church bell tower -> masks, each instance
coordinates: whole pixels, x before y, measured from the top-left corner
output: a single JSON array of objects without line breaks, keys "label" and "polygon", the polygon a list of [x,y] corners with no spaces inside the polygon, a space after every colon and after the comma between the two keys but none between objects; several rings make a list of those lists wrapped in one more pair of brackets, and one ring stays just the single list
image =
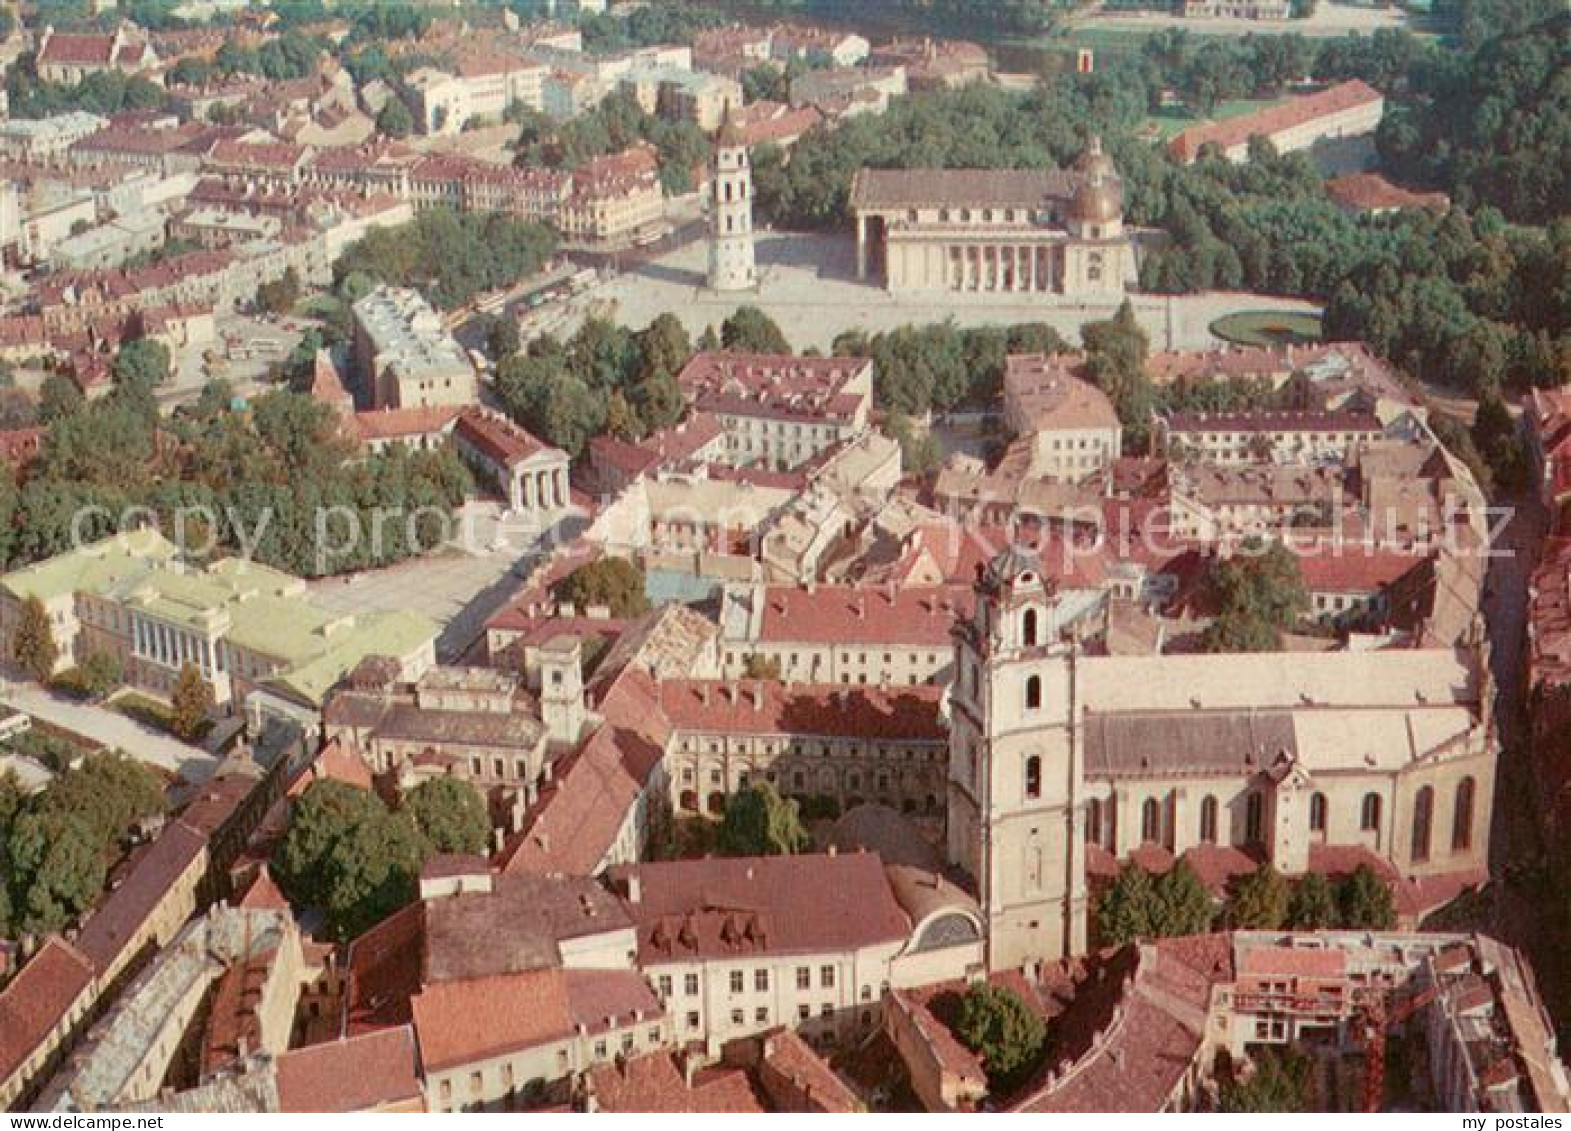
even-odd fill
[{"label": "church bell tower", "polygon": [[713,200],[708,279],[710,288],[716,291],[735,291],[752,289],[756,284],[752,211],[752,184],[748,149],[728,107],[717,137],[715,164],[712,181]]},{"label": "church bell tower", "polygon": [[994,970],[1017,968],[1037,959],[1052,961],[1086,950],[1083,740],[1077,725],[1074,648],[1060,633],[1055,588],[1036,552],[1015,546],[998,555],[979,574],[973,618],[955,626],[955,677],[950,696],[951,729],[948,784],[948,858],[974,878],[988,929],[988,964]]}]

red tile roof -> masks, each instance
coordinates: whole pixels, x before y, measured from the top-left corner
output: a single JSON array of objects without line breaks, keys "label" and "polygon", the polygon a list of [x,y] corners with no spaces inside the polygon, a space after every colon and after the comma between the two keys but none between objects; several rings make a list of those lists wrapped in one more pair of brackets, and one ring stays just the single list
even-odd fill
[{"label": "red tile roof", "polygon": [[106,66],[113,60],[115,48],[115,37],[110,34],[80,34],[51,32],[39,53],[37,63],[44,65],[67,65]]},{"label": "red tile roof", "polygon": [[93,980],[93,967],[87,958],[72,945],[52,936],[0,992],[0,1082],[7,1080],[28,1060],[61,1022]]},{"label": "red tile roof", "polygon": [[481,411],[467,410],[459,415],[454,432],[489,460],[503,467],[511,467],[528,459],[539,452],[553,449],[524,429],[501,417]]},{"label": "red tile roof", "polygon": [[1357,546],[1345,548],[1318,548],[1314,551],[1297,555],[1306,589],[1311,593],[1319,592],[1365,594],[1377,593],[1431,560],[1430,556],[1381,551],[1365,552]]},{"label": "red tile roof", "polygon": [[288,1051],[279,1056],[275,1067],[280,1112],[360,1112],[385,1107],[418,1104],[422,1097],[419,1057],[412,1028],[406,1025]]},{"label": "red tile roof", "polygon": [[1444,213],[1449,207],[1449,198],[1442,192],[1414,192],[1393,183],[1376,173],[1358,172],[1336,177],[1326,182],[1326,193],[1330,199],[1344,208],[1354,211],[1380,211],[1404,208],[1422,208]]},{"label": "red tile roof", "polygon": [[799,588],[776,586],[763,590],[764,606],[758,636],[760,643],[800,642],[852,646],[857,645],[947,648],[956,618],[969,616],[974,596],[970,586],[944,586],[873,590],[847,586],[819,587],[812,592]]},{"label": "red tile roof", "polygon": [[672,1053],[658,1052],[615,1063],[594,1066],[586,1075],[586,1086],[597,1110],[610,1113],[759,1114],[767,1112],[744,1071],[738,1068],[717,1068],[698,1073],[690,1084]]},{"label": "red tile roof", "polygon": [[411,1005],[426,1072],[441,1071],[523,1049],[533,1048],[570,1038],[581,1023],[591,1033],[621,1027],[662,1015],[661,1005],[640,974],[633,971],[538,969],[504,975],[428,986],[413,998]]},{"label": "red tile roof", "polygon": [[1085,377],[1085,358],[1079,355],[1057,354],[1011,355],[1007,360],[1004,378],[1004,398],[1014,403],[1037,430],[1117,429],[1120,425],[1119,418],[1109,397]]},{"label": "red tile roof", "polygon": [[688,860],[627,865],[612,870],[611,879],[625,893],[630,878],[637,876],[639,896],[625,905],[636,922],[640,966],[704,958],[722,959],[744,954],[808,954],[845,951],[903,940],[910,934],[911,924],[893,894],[880,857],[872,853]]},{"label": "red tile roof", "polygon": [[119,886],[114,888],[83,924],[76,941],[77,948],[101,971],[110,969],[166,896],[178,878],[186,873],[206,851],[207,838],[177,819],[166,826],[143,855],[133,862]]},{"label": "red tile roof", "polygon": [[1238,972],[1240,977],[1340,977],[1347,972],[1347,953],[1338,947],[1316,948],[1293,946],[1259,945],[1245,948],[1240,956]]},{"label": "red tile roof", "polygon": [[415,406],[406,408],[387,408],[355,412],[353,418],[354,429],[363,441],[390,440],[433,435],[447,432],[459,415],[460,410],[452,406]]},{"label": "red tile roof", "polygon": [[1248,142],[1255,135],[1271,136],[1319,118],[1329,116],[1383,99],[1382,94],[1361,80],[1353,79],[1311,94],[1292,98],[1283,103],[1223,121],[1210,122],[1183,130],[1169,142],[1168,150],[1182,161],[1193,160],[1204,145],[1214,144],[1226,149]]},{"label": "red tile roof", "polygon": [[872,362],[863,358],[817,358],[782,355],[702,351],[693,355],[678,376],[678,383],[695,408],[716,414],[789,420],[835,422],[851,420],[865,398],[847,393],[847,385]]}]

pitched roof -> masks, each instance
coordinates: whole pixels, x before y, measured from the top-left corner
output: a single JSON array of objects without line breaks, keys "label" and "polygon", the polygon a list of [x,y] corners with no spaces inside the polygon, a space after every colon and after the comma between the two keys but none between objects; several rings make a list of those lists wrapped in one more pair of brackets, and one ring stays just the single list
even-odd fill
[{"label": "pitched roof", "polygon": [[886,169],[862,168],[853,176],[849,205],[851,210],[949,206],[970,208],[1013,207],[1036,210],[1047,206],[1051,201],[1070,198],[1083,179],[1072,170],[1012,169]]},{"label": "pitched roof", "polygon": [[454,432],[489,460],[503,467],[512,467],[542,452],[556,451],[524,429],[496,415],[476,410],[469,410],[459,414]]},{"label": "pitched roof", "polygon": [[623,892],[636,876],[639,897],[625,902],[637,926],[639,963],[648,966],[700,957],[725,958],[743,954],[805,954],[851,950],[905,939],[911,930],[909,920],[894,897],[880,857],[870,853],[670,861],[627,865],[612,870],[612,880]]},{"label": "pitched roof", "polygon": [[865,642],[869,647],[889,645],[941,648],[948,647],[955,618],[968,615],[974,598],[970,586],[941,586],[872,591],[850,586],[819,587],[811,592],[793,587],[775,586],[762,590],[763,605],[757,640],[770,643],[797,641],[854,646]]},{"label": "pitched roof", "polygon": [[1084,377],[1085,361],[1083,356],[1060,354],[1011,355],[1007,360],[1004,377],[1004,396],[1037,431],[1099,429],[1116,429],[1121,426],[1117,413],[1108,395]]},{"label": "pitched roof", "polygon": [[275,1068],[280,1112],[354,1112],[419,1101],[422,1095],[419,1059],[412,1028],[406,1025],[288,1051],[278,1056]]},{"label": "pitched roof", "polygon": [[87,958],[72,945],[57,937],[51,937],[0,992],[0,1082],[4,1082],[17,1072],[62,1021],[93,980],[93,967]]},{"label": "pitched roof", "polygon": [[592,1067],[586,1075],[586,1086],[597,1110],[612,1113],[759,1114],[767,1111],[745,1073],[739,1068],[724,1067],[698,1072],[690,1082],[670,1052],[659,1052]]},{"label": "pitched roof", "polygon": [[439,1071],[519,1050],[537,1047],[572,1037],[580,1024],[593,1033],[663,1015],[661,1005],[640,974],[634,971],[540,969],[478,979],[441,983],[426,987],[412,999],[413,1017],[426,1072]]},{"label": "pitched roof", "polygon": [[79,949],[100,970],[110,969],[175,883],[206,851],[208,839],[179,819],[166,826],[143,855],[137,858],[127,871],[124,879],[83,922],[76,942]]},{"label": "pitched roof", "polygon": [[1169,151],[1182,160],[1192,160],[1206,144],[1216,144],[1225,150],[1248,142],[1255,135],[1272,136],[1322,117],[1327,117],[1363,105],[1384,99],[1382,94],[1361,80],[1354,79],[1247,114],[1221,121],[1209,122],[1186,129],[1169,141]]}]

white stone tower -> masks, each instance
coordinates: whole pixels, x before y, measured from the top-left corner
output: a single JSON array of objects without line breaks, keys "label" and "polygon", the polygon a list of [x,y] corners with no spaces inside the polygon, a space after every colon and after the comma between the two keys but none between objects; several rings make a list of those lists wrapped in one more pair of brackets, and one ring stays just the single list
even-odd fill
[{"label": "white stone tower", "polygon": [[713,182],[712,226],[708,278],[710,288],[717,291],[751,290],[756,284],[752,214],[752,184],[748,150],[741,137],[728,108],[718,134]]},{"label": "white stone tower", "polygon": [[1061,635],[1053,587],[1036,552],[1012,547],[994,558],[977,581],[974,617],[956,626],[955,678],[950,693],[951,730],[948,793],[948,852],[950,860],[973,876],[988,929],[988,964],[994,970],[1018,968],[1036,959],[1054,960],[1085,952],[1087,898],[1085,877],[1083,740],[1077,725],[1074,650]]},{"label": "white stone tower", "polygon": [[580,641],[575,637],[559,636],[548,640],[540,650],[540,672],[541,686],[539,695],[540,713],[550,742],[566,746],[576,745],[583,733],[587,720],[582,677],[582,651]]}]

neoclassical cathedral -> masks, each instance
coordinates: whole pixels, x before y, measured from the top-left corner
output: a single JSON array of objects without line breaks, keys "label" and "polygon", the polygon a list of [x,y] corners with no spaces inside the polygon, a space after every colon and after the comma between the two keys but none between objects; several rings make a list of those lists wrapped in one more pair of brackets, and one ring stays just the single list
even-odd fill
[{"label": "neoclassical cathedral", "polygon": [[1350,858],[1381,859],[1412,880],[1483,874],[1487,861],[1496,749],[1484,647],[1256,654],[1109,656],[1090,654],[1064,628],[1052,581],[1035,553],[1015,547],[994,559],[978,579],[974,614],[956,626],[948,786],[948,856],[974,879],[988,927],[989,965],[998,970],[1087,950],[1088,872],[1096,863],[1108,868],[1144,845],[1174,854],[1229,847],[1272,862],[1283,874],[1340,870]]},{"label": "neoclassical cathedral", "polygon": [[1051,294],[1104,300],[1122,295],[1137,275],[1133,241],[1124,226],[1122,180],[1095,136],[1071,169],[862,169],[857,172],[850,191],[850,207],[855,218],[858,278],[879,278],[889,292],[946,291],[1003,294]]}]

